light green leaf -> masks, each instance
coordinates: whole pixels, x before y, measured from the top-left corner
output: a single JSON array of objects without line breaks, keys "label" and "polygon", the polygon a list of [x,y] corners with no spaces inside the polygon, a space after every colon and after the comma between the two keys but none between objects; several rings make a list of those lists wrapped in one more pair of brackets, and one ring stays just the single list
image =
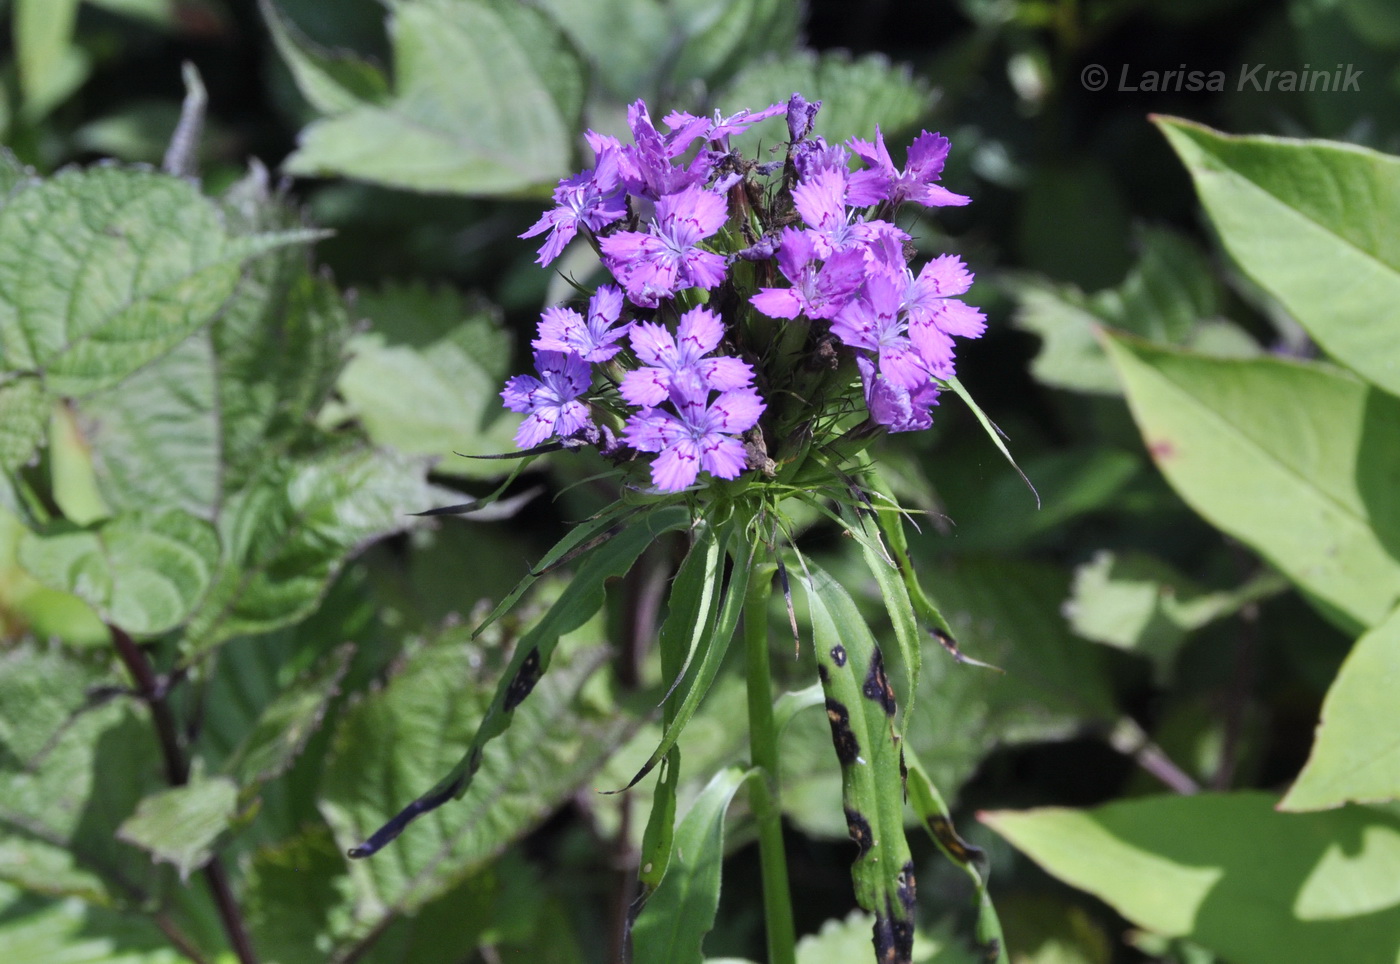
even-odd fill
[{"label": "light green leaf", "polygon": [[170,863],[176,867],[182,879],[187,880],[191,871],[201,868],[212,858],[214,841],[227,829],[235,814],[238,792],[236,784],[226,777],[211,777],[151,794],[141,801],[135,813],[118,828],[118,837],[149,852],[155,860]]},{"label": "light green leaf", "polygon": [[53,588],[73,593],[94,607],[103,620],[134,635],[157,635],[181,625],[190,615],[209,586],[219,559],[219,541],[211,525],[179,509],[159,511],[136,511],[120,514],[95,529],[32,537],[21,546],[20,561],[35,578]]},{"label": "light green leaf", "polygon": [[516,451],[513,436],[520,420],[503,409],[500,395],[511,361],[511,338],[501,324],[499,313],[485,304],[469,302],[450,290],[431,291],[422,285],[386,287],[383,291],[363,294],[356,307],[371,319],[373,329],[351,340],[352,357],[337,385],[349,408],[376,443],[407,453],[437,457],[436,470],[447,474],[479,478],[501,476],[513,463],[461,457]]},{"label": "light green leaf", "polygon": [[696,964],[703,960],[701,944],[713,926],[719,903],[724,846],[724,816],[736,791],[753,772],[730,766],[715,775],[693,804],[676,830],[670,871],[646,905],[633,928],[634,960],[641,964]]},{"label": "light green leaf", "polygon": [[49,588],[33,578],[19,563],[19,548],[29,536],[29,530],[15,513],[0,503],[0,638],[17,639],[29,634],[38,639],[56,638],[75,646],[110,646],[110,632],[90,607],[74,595]]},{"label": "light green leaf", "polygon": [[22,377],[0,383],[0,473],[13,471],[28,462],[45,435],[51,405],[38,378]]},{"label": "light green leaf", "polygon": [[393,99],[382,105],[362,105],[310,125],[303,131],[299,148],[285,163],[289,174],[338,175],[416,190],[493,196],[542,189],[570,171],[583,90],[582,68],[560,31],[540,13],[510,0],[416,0],[395,5],[391,27],[396,82]]},{"label": "light green leaf", "polygon": [[[610,705],[600,705],[589,682],[608,658],[599,625],[563,638],[550,671],[513,711],[511,726],[481,751],[467,807],[442,808],[418,821],[394,844],[371,858],[349,864],[357,933],[367,933],[390,914],[415,910],[471,873],[508,843],[538,823],[593,772],[629,729],[629,719]],[[482,644],[473,644],[465,627],[449,630],[414,653],[391,682],[350,709],[338,724],[325,773],[320,806],[342,851],[364,839],[476,745],[503,673],[499,654],[508,641],[493,631]],[[528,637],[515,644],[517,659],[533,644]]]},{"label": "light green leaf", "polygon": [[294,622],[310,614],[347,558],[372,541],[408,527],[411,514],[431,504],[422,463],[366,449],[327,452],[302,460],[272,459],[257,479],[229,499],[217,523],[224,550],[214,585],[191,620],[185,642],[191,655],[205,651],[233,636],[265,632]]},{"label": "light green leaf", "polygon": [[[854,60],[849,54],[800,51],[781,58],[757,62],[741,72],[715,100],[728,112],[746,107],[757,110],[774,103],[786,103],[795,90],[812,102],[822,99],[823,105],[815,121],[814,133],[835,144],[854,136],[873,140],[877,119],[887,138],[914,128],[927,114],[934,100],[926,83],[914,77],[907,66],[895,66],[885,57],[871,54]],[[788,139],[783,115],[752,127],[747,133],[733,139],[734,148],[750,156]],[[903,165],[902,145],[892,141],[889,146],[896,163]]]},{"label": "light green leaf", "polygon": [[1140,654],[1151,660],[1159,683],[1168,680],[1177,653],[1188,634],[1205,625],[1239,611],[1244,606],[1284,590],[1288,583],[1272,571],[1254,577],[1237,589],[1209,592],[1156,557],[1132,553],[1121,555],[1101,550],[1091,561],[1076,568],[1072,592],[1063,609],[1075,633],[1084,638]]},{"label": "light green leaf", "polygon": [[1191,173],[1203,203],[1226,248],[1247,274],[1272,294],[1332,356],[1391,393],[1400,394],[1400,246],[1393,226],[1400,221],[1400,159],[1346,144],[1263,137],[1231,137],[1185,121],[1163,117],[1156,122]]},{"label": "light green leaf", "polygon": [[1400,471],[1400,438],[1392,429],[1400,418],[1400,401],[1330,367],[1271,358],[1248,361],[1214,360],[1119,337],[1108,337],[1105,342],[1128,391],[1128,399],[1148,451],[1177,493],[1212,524],[1250,545],[1349,628],[1374,625],[1390,612],[1400,591],[1400,561],[1396,556],[1400,530],[1400,501],[1394,481]]},{"label": "light green leaf", "polygon": [[87,77],[92,66],[87,54],[73,43],[79,0],[15,0],[14,23],[14,40],[20,88],[24,98],[23,113],[30,121],[37,121],[73,93]]},{"label": "light green leaf", "polygon": [[1400,959],[1400,877],[1394,872],[1400,857],[1400,817],[1382,809],[1357,806],[1316,814],[1276,813],[1274,797],[1259,792],[1185,797],[1158,797],[1115,803],[1087,811],[1052,808],[1022,812],[999,811],[983,815],[984,821],[1057,877],[1102,898],[1136,925],[1170,936],[1188,937],[1235,964],[1309,964],[1332,960],[1358,964],[1396,964]]},{"label": "light green leaf", "polygon": [[[666,4],[684,41],[671,57],[664,58],[671,84],[680,87],[702,77],[712,87],[737,68],[775,56],[790,55],[797,41],[802,15],[799,6],[783,0],[682,0]],[[721,103],[716,104],[726,115],[744,108],[757,110],[769,104],[757,102],[729,105]],[[851,83],[849,93],[855,96],[857,84]],[[786,94],[773,102],[786,101]]]},{"label": "light green leaf", "polygon": [[77,900],[56,901],[24,896],[11,887],[0,882],[0,946],[11,961],[50,964],[188,964],[189,958],[175,950],[154,923],[128,911],[112,911],[86,905]]},{"label": "light green leaf", "polygon": [[1306,765],[1279,807],[1291,811],[1315,810],[1339,806],[1346,802],[1380,802],[1400,798],[1400,702],[1395,698],[1400,689],[1400,609],[1358,640],[1325,698],[1314,747]]},{"label": "light green leaf", "polygon": [[100,167],[85,171],[70,169],[13,197],[0,211],[0,368],[39,372],[52,393],[77,396],[114,385],[184,341],[195,329],[207,323],[235,290],[242,261],[278,246],[311,240],[316,233],[299,231],[234,238],[225,230],[216,208],[184,180],[147,171]]},{"label": "light green leaf", "polygon": [[363,104],[378,102],[388,98],[388,81],[378,67],[348,52],[323,50],[306,38],[295,25],[282,14],[273,0],[259,0],[259,8],[279,53],[289,68],[300,92],[312,106],[323,114],[334,115],[349,111]]}]

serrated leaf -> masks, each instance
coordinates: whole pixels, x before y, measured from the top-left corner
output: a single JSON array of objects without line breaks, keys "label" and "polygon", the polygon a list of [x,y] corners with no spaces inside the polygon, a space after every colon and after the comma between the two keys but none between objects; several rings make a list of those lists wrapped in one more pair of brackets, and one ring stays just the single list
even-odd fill
[{"label": "serrated leaf", "polygon": [[430,503],[422,463],[368,449],[326,452],[303,460],[273,460],[255,480],[228,501],[218,523],[223,553],[213,586],[190,621],[185,640],[190,656],[203,652],[233,636],[266,632],[292,623],[310,614],[348,557],[374,540],[408,527],[411,513]]},{"label": "serrated leaf", "polygon": [[348,52],[323,50],[309,40],[281,12],[272,0],[259,0],[259,8],[279,53],[289,68],[300,92],[313,107],[324,114],[333,115],[350,110],[365,103],[378,102],[388,97],[389,84],[382,71],[374,65]]},{"label": "serrated leaf", "polygon": [[183,880],[187,880],[191,871],[201,868],[212,858],[214,841],[227,829],[235,814],[238,794],[238,787],[231,779],[216,776],[160,791],[143,798],[135,812],[117,830],[118,837],[149,852],[154,859],[173,864]]},{"label": "serrated leaf", "polygon": [[1099,896],[1135,924],[1165,935],[1187,937],[1237,964],[1313,964],[1318,961],[1344,960],[1352,964],[1396,964],[1400,957],[1394,935],[1400,931],[1400,878],[1393,872],[1400,857],[1400,818],[1388,811],[1358,806],[1316,814],[1287,814],[1274,811],[1275,798],[1260,792],[1184,797],[1159,797],[1114,803],[1088,811],[1051,808],[1021,812],[1002,811],[985,814],[981,819],[1057,877]]},{"label": "serrated leaf", "polygon": [[724,846],[724,817],[737,789],[756,771],[731,766],[716,774],[697,798],[676,830],[670,870],[633,927],[634,959],[640,964],[699,964],[703,959],[701,943],[713,926],[719,903]]},{"label": "serrated leaf", "polygon": [[1400,610],[1357,640],[1324,701],[1316,739],[1307,763],[1280,805],[1280,809],[1292,811],[1316,810],[1339,806],[1347,802],[1381,802],[1400,798],[1400,706],[1395,698],[1400,682]]},{"label": "serrated leaf", "polygon": [[55,589],[70,592],[88,602],[105,621],[135,635],[156,635],[177,627],[188,618],[207,590],[219,559],[219,543],[213,527],[181,510],[123,512],[94,529],[29,538],[20,548],[21,563],[37,579]]},{"label": "serrated leaf", "polygon": [[22,377],[0,383],[0,473],[13,471],[30,460],[44,436],[51,405],[38,378]]},{"label": "serrated leaf", "polygon": [[[374,928],[389,913],[414,910],[457,883],[548,814],[598,766],[629,727],[628,719],[610,708],[595,708],[584,687],[607,658],[596,631],[565,636],[551,669],[512,714],[512,725],[482,751],[468,807],[448,808],[426,816],[395,843],[370,859],[349,864],[358,929]],[[417,792],[466,753],[494,702],[500,675],[499,660],[484,660],[465,627],[447,631],[415,653],[387,686],[348,710],[339,723],[325,773],[320,806],[343,852],[386,822]],[[527,640],[516,643],[518,657]]]},{"label": "serrated leaf", "polygon": [[516,451],[513,436],[520,420],[504,410],[499,396],[510,365],[511,341],[496,312],[481,304],[471,304],[449,290],[430,291],[422,286],[401,286],[363,295],[357,305],[375,327],[351,340],[352,359],[340,377],[337,389],[375,442],[407,453],[437,457],[436,470],[445,474],[479,478],[501,476],[511,464],[461,457]]},{"label": "serrated leaf", "polygon": [[419,0],[394,6],[391,30],[396,81],[393,97],[382,105],[363,105],[314,123],[302,132],[300,147],[286,162],[286,171],[304,175],[339,175],[415,190],[484,195],[512,194],[547,186],[569,172],[573,157],[573,140],[584,87],[580,64],[557,28],[538,12],[507,0]]},{"label": "serrated leaf", "polygon": [[1222,361],[1160,348],[1127,338],[1108,337],[1105,342],[1128,392],[1128,399],[1148,450],[1164,475],[1188,504],[1218,528],[1246,542],[1350,628],[1375,625],[1390,612],[1400,592],[1400,563],[1391,547],[1400,530],[1400,503],[1395,498],[1395,480],[1400,477],[1400,439],[1392,429],[1400,418],[1400,400],[1323,365],[1272,359]]},{"label": "serrated leaf", "polygon": [[14,888],[0,883],[0,945],[11,960],[51,964],[187,964],[189,958],[174,949],[155,924],[129,911],[114,911],[90,906],[74,900],[49,900],[20,895]]},{"label": "serrated leaf", "polygon": [[1244,271],[1279,300],[1329,354],[1393,394],[1400,394],[1400,247],[1392,227],[1400,220],[1400,159],[1347,144],[1222,135],[1203,126],[1171,118],[1159,118],[1157,123],[1190,172],[1202,201],[1225,246]]},{"label": "serrated leaf", "polygon": [[184,180],[147,171],[100,167],[85,171],[70,169],[16,195],[0,211],[0,368],[38,372],[52,393],[77,396],[114,385],[174,347],[209,320],[235,290],[242,261],[274,248],[315,238],[314,231],[230,237],[213,205]]},{"label": "serrated leaf", "polygon": [[[896,66],[886,57],[873,54],[854,59],[849,54],[800,51],[781,58],[759,62],[740,72],[716,99],[726,110],[759,109],[773,103],[786,103],[794,91],[800,91],[809,102],[822,101],[813,132],[834,145],[854,136],[872,140],[877,119],[887,138],[913,129],[927,114],[934,100],[926,83],[916,78],[906,66]],[[749,157],[788,138],[782,116],[758,124],[733,141],[735,148]],[[899,144],[889,144],[897,164],[903,156]]]}]

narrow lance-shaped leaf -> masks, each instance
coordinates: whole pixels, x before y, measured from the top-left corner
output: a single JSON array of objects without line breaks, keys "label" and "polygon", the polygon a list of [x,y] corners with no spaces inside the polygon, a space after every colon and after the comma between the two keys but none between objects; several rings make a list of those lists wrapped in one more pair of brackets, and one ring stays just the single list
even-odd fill
[{"label": "narrow lance-shaped leaf", "polygon": [[970,877],[974,888],[974,905],[977,916],[976,939],[981,959],[992,964],[1009,964],[1009,958],[999,919],[988,892],[989,864],[984,851],[967,843],[954,828],[948,806],[910,747],[906,745],[904,749],[907,768],[906,786],[910,805],[942,854]]},{"label": "narrow lance-shaped leaf", "polygon": [[519,642],[492,701],[472,741],[460,762],[436,785],[413,802],[348,854],[357,858],[368,857],[396,838],[413,820],[466,793],[481,762],[485,744],[508,729],[515,709],[529,694],[544,673],[561,636],[583,625],[604,604],[606,580],[626,574],[643,550],[662,533],[680,528],[690,522],[687,509],[671,506],[641,517],[613,538],[595,549],[553,606]]},{"label": "narrow lance-shaped leaf", "polygon": [[908,964],[912,959],[915,901],[915,873],[903,827],[903,785],[900,741],[895,732],[896,700],[884,669],[882,653],[850,597],[835,579],[809,561],[803,582],[808,596],[818,669],[826,695],[826,709],[835,751],[842,770],[843,803],[849,835],[859,850],[852,867],[857,903],[874,916],[873,941],[877,959],[890,964]]},{"label": "narrow lance-shaped leaf", "polygon": [[675,833],[672,869],[644,910],[633,931],[635,947],[634,960],[639,964],[698,964],[703,960],[702,941],[713,926],[720,896],[724,817],[736,791],[754,771],[730,767],[715,775],[693,804]]},{"label": "narrow lance-shaped leaf", "polygon": [[[874,552],[871,547],[863,543],[863,553],[867,566],[879,587],[886,611],[895,633],[899,674],[903,677],[904,690],[900,701],[905,711],[900,715],[898,731],[901,735],[912,719],[920,672],[922,651],[917,622],[910,596],[901,572],[897,571],[898,556],[893,567],[888,556]],[[879,541],[879,533],[870,523],[866,515],[861,512],[857,522],[871,540]],[[898,526],[902,524],[897,518],[893,524]]]}]

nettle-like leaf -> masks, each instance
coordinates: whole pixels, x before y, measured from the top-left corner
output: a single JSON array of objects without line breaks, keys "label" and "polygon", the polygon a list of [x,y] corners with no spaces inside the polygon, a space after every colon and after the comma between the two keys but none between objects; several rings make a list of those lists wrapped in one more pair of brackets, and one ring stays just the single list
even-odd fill
[{"label": "nettle-like leaf", "polygon": [[99,167],[85,171],[67,170],[14,196],[0,210],[0,368],[38,373],[52,394],[79,396],[113,385],[176,346],[213,316],[235,290],[243,261],[277,247],[315,239],[316,232],[294,231],[240,237],[229,234],[216,207],[183,179],[141,170]]},{"label": "nettle-like leaf", "polygon": [[[303,131],[299,147],[285,165],[290,173],[315,176],[338,175],[414,190],[483,195],[513,194],[548,187],[570,171],[573,161],[573,132],[581,110],[584,82],[581,64],[560,31],[540,12],[509,0],[411,0],[394,5],[390,33],[393,41],[395,86],[392,97],[377,103],[362,102],[313,123]],[[308,98],[326,102],[326,89],[320,81],[308,83],[305,68],[295,72]],[[336,89],[337,99],[344,101],[352,91],[342,83]]]},{"label": "nettle-like leaf", "polygon": [[212,777],[159,791],[144,798],[135,811],[117,830],[118,838],[148,851],[154,859],[175,865],[182,879],[187,879],[192,871],[204,866],[214,854],[213,843],[227,829],[235,816],[238,794],[238,786],[228,777]]},{"label": "nettle-like leaf", "polygon": [[[608,657],[596,626],[580,633],[587,615],[560,641],[551,667],[524,700],[522,677],[508,671],[504,679],[513,682],[510,726],[488,744],[479,735],[493,711],[499,712],[501,670],[499,660],[484,660],[465,627],[447,631],[411,655],[388,685],[351,708],[338,724],[324,776],[320,806],[343,852],[360,842],[398,813],[405,802],[466,753],[474,759],[468,808],[445,808],[425,815],[393,845],[370,859],[350,864],[356,934],[367,935],[390,914],[414,911],[464,879],[511,841],[539,822],[600,765],[631,726],[627,716],[600,699],[589,682]],[[515,643],[515,663],[531,654],[541,638],[528,634]],[[487,649],[505,642],[494,634]]]},{"label": "nettle-like leaf", "polygon": [[[896,66],[883,56],[869,55],[853,60],[848,54],[801,51],[779,59],[757,63],[740,72],[717,99],[718,103],[757,107],[787,101],[794,91],[801,91],[809,101],[823,101],[814,132],[834,144],[852,137],[873,139],[876,118],[887,137],[914,128],[927,114],[934,100],[926,83],[915,78],[906,66]],[[748,155],[757,154],[760,145],[767,147],[788,139],[783,117],[777,117],[756,125],[743,135],[732,139],[736,149]],[[903,160],[896,144],[890,147],[897,165]]]},{"label": "nettle-like leaf", "polygon": [[1400,400],[1328,366],[1270,358],[1247,361],[1214,360],[1121,337],[1109,337],[1105,342],[1127,390],[1129,403],[1147,448],[1160,470],[1186,502],[1215,526],[1251,545],[1347,629],[1372,626],[1387,616],[1400,596],[1400,559],[1395,548],[1400,535],[1400,501],[1396,497],[1400,466],[1400,440],[1393,428],[1400,419]]},{"label": "nettle-like leaf", "polygon": [[137,635],[156,635],[177,627],[189,617],[208,589],[219,561],[219,542],[212,525],[179,509],[125,512],[90,530],[33,536],[21,546],[20,559],[27,570],[45,585],[74,594],[91,605],[104,621]]},{"label": "nettle-like leaf", "polygon": [[50,404],[40,380],[34,377],[20,377],[0,383],[0,473],[13,471],[30,460],[43,438],[49,415]]},{"label": "nettle-like leaf", "polygon": [[1395,735],[1400,729],[1400,709],[1394,696],[1400,675],[1400,609],[1358,640],[1325,698],[1315,744],[1306,766],[1281,803],[1280,810],[1303,811],[1337,807],[1346,802],[1381,802],[1400,799],[1400,744]]},{"label": "nettle-like leaf", "polygon": [[234,636],[261,633],[295,622],[312,611],[347,558],[370,541],[408,526],[409,515],[431,502],[421,466],[410,459],[370,449],[348,449],[297,459],[273,459],[248,486],[230,498],[217,522],[223,551],[212,587],[189,622],[185,643],[191,656],[209,649]]},{"label": "nettle-like leaf", "polygon": [[111,910],[74,901],[45,900],[26,895],[10,886],[0,882],[0,944],[8,957],[16,961],[59,962],[66,964],[187,964],[189,957],[170,946],[169,939],[154,922],[128,911]]},{"label": "nettle-like leaf", "polygon": [[1161,118],[1156,121],[1192,176],[1201,200],[1228,251],[1247,273],[1278,300],[1328,353],[1392,394],[1400,394],[1400,343],[1395,336],[1400,327],[1400,245],[1393,227],[1400,222],[1400,158],[1345,144],[1264,137],[1231,137],[1179,119]]},{"label": "nettle-like leaf", "polygon": [[406,453],[437,457],[436,472],[477,478],[500,476],[510,463],[461,457],[513,451],[519,418],[504,411],[499,394],[509,372],[512,339],[502,326],[498,312],[481,303],[473,303],[448,290],[431,291],[421,286],[389,286],[379,291],[361,293],[356,309],[370,319],[372,328],[350,340],[351,360],[338,380],[338,389],[349,410],[362,424],[372,440]]},{"label": "nettle-like leaf", "polygon": [[1315,961],[1344,960],[1352,964],[1397,964],[1396,933],[1400,931],[1400,880],[1393,871],[1400,856],[1400,817],[1391,809],[1357,806],[1316,814],[1278,813],[1274,796],[1253,792],[1185,797],[1158,797],[1113,803],[1088,811],[1055,808],[985,814],[982,819],[1052,874],[1103,899],[1136,925],[1167,936],[1184,936],[1236,964],[1310,964]]}]

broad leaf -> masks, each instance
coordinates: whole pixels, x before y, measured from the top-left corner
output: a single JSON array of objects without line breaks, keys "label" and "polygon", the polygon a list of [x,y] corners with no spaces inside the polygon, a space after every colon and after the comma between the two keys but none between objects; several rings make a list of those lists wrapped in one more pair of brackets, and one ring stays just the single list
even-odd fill
[{"label": "broad leaf", "polygon": [[1222,135],[1203,126],[1171,118],[1161,118],[1158,125],[1190,171],[1202,201],[1225,246],[1244,270],[1279,301],[1330,354],[1394,395],[1400,392],[1400,244],[1393,227],[1400,222],[1400,159],[1347,144]]},{"label": "broad leaf", "polygon": [[91,530],[32,537],[20,549],[21,562],[34,577],[53,588],[72,593],[90,604],[105,621],[135,635],[157,635],[181,625],[190,616],[210,585],[219,559],[219,542],[211,525],[178,509],[159,511],[126,512]]},{"label": "broad leaf", "polygon": [[1374,625],[1390,612],[1400,592],[1400,505],[1394,480],[1400,472],[1400,438],[1392,428],[1400,419],[1400,400],[1325,366],[1272,359],[1221,361],[1160,348],[1132,339],[1110,336],[1105,342],[1123,380],[1147,450],[1178,493],[1213,525],[1249,544],[1350,629]]},{"label": "broad leaf", "polygon": [[1306,766],[1279,807],[1291,811],[1315,810],[1339,806],[1346,802],[1381,802],[1400,798],[1400,701],[1395,698],[1400,677],[1400,609],[1358,640],[1324,701],[1316,741]]},{"label": "broad leaf", "polygon": [[1383,809],[1355,806],[1319,814],[1287,814],[1274,811],[1275,798],[1259,792],[1185,797],[1159,797],[1114,803],[1089,811],[1048,808],[1023,812],[1002,811],[985,814],[982,819],[1054,875],[1105,900],[1136,925],[1169,936],[1187,937],[1235,964],[1312,964],[1319,961],[1346,961],[1350,964],[1396,964],[1400,959],[1400,878],[1394,873],[1400,856],[1400,816]]},{"label": "broad leaf", "polygon": [[155,860],[173,864],[186,881],[191,872],[204,866],[213,855],[213,842],[227,829],[235,814],[238,790],[233,781],[225,777],[213,777],[160,791],[144,798],[135,811],[117,830],[118,837],[149,852]]},{"label": "broad leaf", "polygon": [[50,410],[50,403],[39,380],[32,377],[22,377],[0,383],[0,473],[13,471],[30,460],[44,436]]},{"label": "broad leaf", "polygon": [[80,395],[113,385],[173,348],[212,317],[234,291],[243,261],[276,247],[313,239],[314,231],[235,237],[227,233],[216,208],[185,180],[144,171],[101,166],[84,172],[72,168],[13,197],[0,211],[0,368],[39,372],[54,394]]},{"label": "broad leaf", "polygon": [[96,908],[72,901],[47,900],[21,895],[12,887],[0,883],[0,944],[9,960],[53,964],[188,964],[189,957],[171,947],[169,939],[154,923],[128,911],[115,911]]},{"label": "broad leaf", "polygon": [[259,0],[259,7],[279,53],[289,68],[300,92],[313,107],[325,114],[337,114],[367,103],[380,102],[388,97],[388,82],[381,70],[374,65],[347,52],[323,50],[306,38],[279,10],[273,0]]},{"label": "broad leaf", "polygon": [[511,194],[551,186],[573,165],[573,141],[583,90],[581,65],[557,28],[540,13],[509,0],[412,0],[393,7],[394,72],[396,81],[393,97],[381,105],[363,104],[313,123],[302,134],[300,146],[285,164],[288,172],[303,175],[338,175],[416,190],[483,195]]},{"label": "broad leaf", "polygon": [[712,928],[719,903],[724,846],[724,818],[729,805],[738,788],[755,772],[732,766],[717,773],[692,805],[676,830],[670,870],[650,900],[633,928],[634,960],[641,964],[699,964],[703,959],[701,943]]}]

